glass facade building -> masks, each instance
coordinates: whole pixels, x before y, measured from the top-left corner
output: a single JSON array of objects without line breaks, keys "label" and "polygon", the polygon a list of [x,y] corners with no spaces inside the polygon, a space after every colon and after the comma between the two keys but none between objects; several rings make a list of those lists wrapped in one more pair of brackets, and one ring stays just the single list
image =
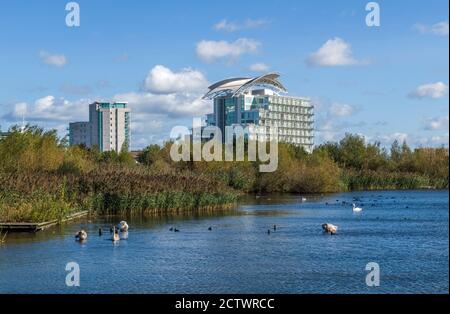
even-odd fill
[{"label": "glass facade building", "polygon": [[309,99],[285,96],[279,92],[286,90],[276,79],[278,75],[272,74],[268,79],[264,76],[253,79],[239,78],[237,84],[229,84],[232,79],[226,80],[223,86],[219,83],[212,85],[205,98],[211,98],[214,102],[214,113],[206,115],[206,124],[220,127],[224,140],[225,134],[225,127],[237,125],[248,128],[254,132],[251,136],[255,134],[260,138],[270,138],[270,127],[278,127],[278,141],[301,146],[308,152],[312,151],[314,144],[314,109]]}]

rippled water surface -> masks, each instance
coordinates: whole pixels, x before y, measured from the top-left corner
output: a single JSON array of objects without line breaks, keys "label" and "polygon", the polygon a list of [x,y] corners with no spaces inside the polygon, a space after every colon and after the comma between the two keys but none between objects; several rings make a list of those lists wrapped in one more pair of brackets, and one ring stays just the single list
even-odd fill
[{"label": "rippled water surface", "polygon": [[[346,193],[320,196],[307,196],[303,203],[300,195],[249,197],[242,200],[236,210],[215,215],[151,218],[127,218],[131,228],[127,239],[115,244],[110,240],[109,225],[120,222],[120,218],[82,220],[34,234],[9,234],[6,245],[0,246],[0,293],[404,293],[448,293],[449,241],[448,214],[449,210],[448,191],[378,191]],[[66,287],[66,264],[73,261],[80,265],[80,287]],[[366,286],[366,265],[371,261],[380,265],[380,287]],[[338,234],[333,236],[322,234],[321,225],[325,221],[339,226]],[[88,240],[81,244],[74,241],[74,234],[81,226],[89,232]],[[365,209],[361,213],[353,214],[350,203],[354,200]],[[98,227],[105,229],[102,237],[98,236]],[[168,231],[175,226],[180,232]]]}]

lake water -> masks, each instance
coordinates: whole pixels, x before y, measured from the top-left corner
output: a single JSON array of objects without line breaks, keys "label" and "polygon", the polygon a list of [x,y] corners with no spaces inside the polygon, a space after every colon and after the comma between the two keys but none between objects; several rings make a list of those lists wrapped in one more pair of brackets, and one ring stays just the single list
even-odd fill
[{"label": "lake water", "polygon": [[[127,239],[114,244],[110,241],[109,226],[120,221],[120,217],[106,219],[82,220],[34,234],[9,234],[5,245],[0,246],[0,293],[449,293],[449,229],[448,225],[449,201],[448,191],[375,191],[345,193],[321,196],[306,196],[304,203],[299,195],[250,197],[243,199],[235,210],[214,215],[128,219],[130,230]],[[80,287],[66,287],[66,265],[71,261],[80,265]],[[380,286],[366,286],[366,263],[377,262],[380,268]],[[323,234],[321,226],[325,221],[339,226],[338,234],[332,236]],[[90,234],[84,243],[75,242],[74,235],[81,226]],[[342,205],[342,200],[351,203],[354,197],[364,209],[361,213],[354,214],[350,204]],[[99,225],[105,230],[103,236],[98,236]],[[177,227],[181,232],[170,232],[169,227]]]}]

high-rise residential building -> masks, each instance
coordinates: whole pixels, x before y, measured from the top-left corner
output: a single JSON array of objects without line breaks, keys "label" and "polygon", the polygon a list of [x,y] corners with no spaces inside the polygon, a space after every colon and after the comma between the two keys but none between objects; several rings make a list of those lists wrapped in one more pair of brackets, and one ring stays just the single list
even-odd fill
[{"label": "high-rise residential building", "polygon": [[89,105],[89,122],[80,122],[70,123],[69,128],[69,139],[71,145],[83,144],[87,147],[97,146],[100,151],[121,151],[125,145],[128,150],[130,146],[130,110],[124,102],[117,103],[101,102],[96,102]]},{"label": "high-rise residential building", "polygon": [[270,138],[270,127],[276,126],[278,130],[278,141],[290,143],[303,147],[306,151],[311,152],[314,145],[314,108],[309,99],[296,97],[286,96],[287,90],[278,80],[279,75],[275,73],[270,73],[254,78],[231,78],[220,81],[210,86],[208,91],[203,98],[214,100],[214,112],[206,116],[206,124],[216,126],[221,129],[223,138],[225,138],[225,127],[239,125],[253,130],[258,137]]},{"label": "high-rise residential building", "polygon": [[90,126],[89,122],[75,122],[69,124],[69,139],[70,145],[80,145],[82,144],[88,147],[90,147]]}]

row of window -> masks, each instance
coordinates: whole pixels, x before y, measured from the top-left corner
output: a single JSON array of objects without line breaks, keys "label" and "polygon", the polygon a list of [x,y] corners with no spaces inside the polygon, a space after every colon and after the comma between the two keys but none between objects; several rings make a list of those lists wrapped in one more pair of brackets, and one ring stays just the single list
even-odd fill
[{"label": "row of window", "polygon": [[271,111],[287,113],[297,113],[305,115],[312,115],[313,113],[312,107],[307,108],[307,107],[290,106],[286,105],[270,104],[267,108]]},{"label": "row of window", "polygon": [[308,145],[313,145],[313,139],[295,137],[285,136],[279,136],[279,141],[291,143],[301,144]]},{"label": "row of window", "polygon": [[269,102],[272,103],[284,105],[299,106],[305,106],[309,107],[311,106],[309,102],[310,101],[298,99],[297,98],[281,97],[273,96],[269,96]]},{"label": "row of window", "polygon": [[290,121],[286,121],[272,120],[268,119],[265,121],[261,121],[261,124],[268,126],[275,126],[280,127],[291,128],[304,129],[311,130],[313,129],[312,122],[300,122],[298,121],[294,122]]},{"label": "row of window", "polygon": [[272,112],[268,113],[263,113],[259,116],[262,118],[270,119],[275,120],[288,120],[297,121],[308,122],[312,122],[314,121],[312,116],[308,116],[293,114],[281,113],[277,113]]}]

